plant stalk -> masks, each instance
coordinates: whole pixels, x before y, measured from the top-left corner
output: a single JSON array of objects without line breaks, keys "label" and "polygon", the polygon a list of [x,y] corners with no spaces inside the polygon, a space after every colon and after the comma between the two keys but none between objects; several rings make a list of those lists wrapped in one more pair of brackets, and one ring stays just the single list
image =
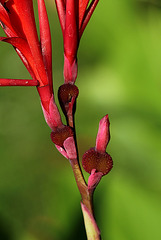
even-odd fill
[{"label": "plant stalk", "polygon": [[79,191],[81,196],[81,206],[84,219],[84,222],[87,236],[87,240],[101,240],[100,231],[98,227],[94,217],[93,200],[93,191],[88,190],[88,186],[84,178],[80,165],[79,160],[79,156],[78,151],[76,134],[75,127],[74,113],[72,112],[68,112],[67,117],[67,121],[68,125],[72,128],[74,133],[75,145],[77,153],[77,158],[75,159],[71,159],[70,162],[74,175],[77,185]]}]

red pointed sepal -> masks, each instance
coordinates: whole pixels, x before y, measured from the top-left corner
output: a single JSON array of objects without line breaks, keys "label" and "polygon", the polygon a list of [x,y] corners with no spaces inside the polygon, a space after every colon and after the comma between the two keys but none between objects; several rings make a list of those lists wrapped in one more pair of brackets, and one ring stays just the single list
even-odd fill
[{"label": "red pointed sepal", "polygon": [[85,14],[89,1],[90,0],[79,0],[79,29],[80,29],[84,18]]},{"label": "red pointed sepal", "polygon": [[66,158],[71,161],[77,159],[77,152],[75,144],[75,141],[73,136],[69,136],[71,137],[66,138],[63,144],[63,146],[60,146],[55,144],[56,147],[59,152]]},{"label": "red pointed sepal", "polygon": [[22,55],[22,59],[26,67],[30,72],[32,71],[33,76],[34,74],[34,78],[39,80],[40,84],[42,84],[41,79],[39,79],[39,76],[37,72],[37,71],[34,60],[32,55],[28,44],[26,40],[22,38],[18,37],[12,37],[8,38],[4,37],[0,37],[0,41],[6,42],[10,44],[17,49],[18,49],[19,52],[18,53],[20,52],[20,58]]},{"label": "red pointed sepal", "polygon": [[66,14],[65,23],[64,40],[64,52],[66,57],[68,58],[70,64],[71,66],[76,58],[78,46],[79,41],[77,21],[77,4],[75,0],[67,0],[66,3]]},{"label": "red pointed sepal", "polygon": [[62,0],[55,0],[57,10],[59,18],[60,23],[62,30],[63,34],[64,34],[65,26],[65,6],[66,2],[65,4],[66,1]]},{"label": "red pointed sepal", "polygon": [[0,21],[2,27],[6,34],[6,35],[10,37],[10,36],[15,37],[17,36],[17,34],[13,27],[12,26],[10,18],[7,11],[6,10],[2,4],[1,2],[0,5],[0,19],[1,23]]},{"label": "red pointed sepal", "polygon": [[99,127],[96,140],[96,144],[95,149],[99,152],[103,152],[103,154],[106,150],[106,148],[110,140],[110,132],[109,128],[110,124],[108,115],[106,115],[100,120],[99,125]]},{"label": "red pointed sepal", "polygon": [[39,17],[40,35],[40,40],[41,48],[43,59],[43,60],[48,77],[49,83],[52,87],[52,53],[51,36],[50,29],[47,12],[46,9],[44,0],[38,0],[38,9]]},{"label": "red pointed sepal", "polygon": [[[28,43],[30,50],[32,54],[33,59],[35,63],[39,78],[37,78],[40,82],[40,86],[44,86],[44,85],[48,84],[48,80],[44,64],[42,55],[39,41],[35,22],[33,6],[33,1],[31,0],[14,0],[14,2],[13,6],[17,15],[22,26],[23,32],[25,33],[25,37]],[[25,8],[25,12],[24,10]]]},{"label": "red pointed sepal", "polygon": [[88,8],[87,8],[83,18],[83,21],[79,30],[79,37],[80,39],[82,35],[84,31],[84,30],[86,27],[96,7],[99,1],[100,0],[92,0]]}]

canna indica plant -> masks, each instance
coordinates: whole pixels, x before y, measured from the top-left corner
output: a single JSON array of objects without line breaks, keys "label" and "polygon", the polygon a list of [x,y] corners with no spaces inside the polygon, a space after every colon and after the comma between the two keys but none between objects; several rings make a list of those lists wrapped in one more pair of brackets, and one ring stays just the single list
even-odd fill
[{"label": "canna indica plant", "polygon": [[88,22],[99,0],[55,0],[55,2],[62,31],[64,47],[64,84],[59,87],[58,94],[59,102],[66,119],[66,123],[62,122],[61,117],[54,99],[52,72],[52,50],[51,37],[49,23],[44,0],[37,0],[39,23],[40,39],[38,36],[36,27],[32,0],[0,0],[0,23],[7,37],[0,37],[0,41],[11,44],[17,53],[30,74],[32,79],[0,79],[0,86],[35,86],[39,94],[44,117],[51,130],[51,139],[55,146],[62,155],[70,161],[81,198],[81,206],[88,240],[97,240],[102,238],[94,217],[93,200],[93,194],[102,177],[110,171],[113,165],[112,157],[105,150],[110,139],[109,124],[110,126],[108,115],[104,116],[100,122],[95,146],[84,153],[82,160],[82,165],[85,171],[90,174],[87,184],[85,180],[80,166],[75,129],[74,117],[76,110],[76,101],[79,91],[75,83],[77,76],[77,53],[81,37]]}]

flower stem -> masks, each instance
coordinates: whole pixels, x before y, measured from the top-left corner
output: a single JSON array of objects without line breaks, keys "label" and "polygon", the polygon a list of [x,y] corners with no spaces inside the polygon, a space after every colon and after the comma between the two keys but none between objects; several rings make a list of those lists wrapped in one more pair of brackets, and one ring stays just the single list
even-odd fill
[{"label": "flower stem", "polygon": [[90,240],[101,240],[100,231],[93,216],[89,211],[87,207],[83,204],[81,202],[81,204],[84,220],[87,235],[87,239]]},{"label": "flower stem", "polygon": [[93,192],[89,191],[88,188],[88,187],[84,179],[79,163],[77,159],[73,159],[75,160],[70,160],[70,162],[75,178],[78,188],[82,198],[81,201],[82,212],[83,212],[85,226],[88,240],[100,240],[101,238],[99,229],[94,218],[93,205]]},{"label": "flower stem", "polygon": [[93,202],[93,191],[88,190],[88,186],[84,178],[80,165],[79,160],[79,156],[78,152],[76,135],[75,128],[75,124],[74,117],[70,116],[70,118],[68,115],[68,121],[69,125],[73,127],[73,129],[75,137],[75,144],[77,151],[77,159],[74,159],[70,160],[70,162],[74,175],[78,188],[79,191],[82,199],[81,200],[81,204],[84,220],[85,227],[87,235],[87,239],[90,240],[99,240],[101,239],[100,232],[98,228],[97,224],[94,217]]}]

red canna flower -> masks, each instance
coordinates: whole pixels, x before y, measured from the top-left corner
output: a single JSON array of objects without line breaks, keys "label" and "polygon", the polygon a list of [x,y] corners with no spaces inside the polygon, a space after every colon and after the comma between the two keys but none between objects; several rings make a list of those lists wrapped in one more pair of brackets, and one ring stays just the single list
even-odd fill
[{"label": "red canna flower", "polygon": [[88,22],[89,22],[91,16],[99,0],[91,0],[93,1],[87,0],[55,0],[61,27],[62,29],[64,44],[64,75],[65,83],[74,83],[76,79],[77,75],[77,52],[79,44],[80,39]]},{"label": "red canna flower", "polygon": [[6,42],[11,44],[14,48],[29,72],[33,80],[7,79],[0,79],[0,86],[37,86],[37,89],[40,96],[42,107],[46,121],[53,131],[56,127],[62,127],[62,123],[60,115],[56,105],[54,101],[53,91],[52,76],[52,55],[51,40],[50,29],[46,10],[44,0],[37,0],[38,6],[39,21],[40,35],[40,41],[39,41],[35,22],[33,6],[33,0],[0,0],[0,23],[7,37],[0,37],[0,41]]}]

